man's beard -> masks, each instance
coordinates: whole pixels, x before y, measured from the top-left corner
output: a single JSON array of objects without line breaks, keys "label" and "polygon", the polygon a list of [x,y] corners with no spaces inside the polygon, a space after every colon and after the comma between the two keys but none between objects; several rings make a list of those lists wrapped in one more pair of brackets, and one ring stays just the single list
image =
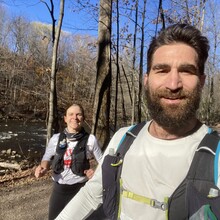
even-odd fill
[{"label": "man's beard", "polygon": [[[182,127],[188,123],[192,119],[196,117],[196,113],[199,107],[201,96],[201,86],[199,83],[194,90],[190,91],[183,90],[179,90],[174,92],[165,89],[163,90],[152,91],[149,87],[149,84],[146,85],[145,92],[149,113],[152,119],[156,121],[160,126],[172,129],[177,129]],[[161,103],[161,98],[165,98],[182,99],[179,104],[167,104]]]}]

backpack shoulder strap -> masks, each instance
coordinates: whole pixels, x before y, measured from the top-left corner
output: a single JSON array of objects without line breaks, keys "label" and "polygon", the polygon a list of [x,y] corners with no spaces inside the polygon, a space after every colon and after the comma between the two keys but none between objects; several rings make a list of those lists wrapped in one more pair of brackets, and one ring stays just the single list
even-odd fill
[{"label": "backpack shoulder strap", "polygon": [[219,139],[217,148],[215,153],[214,166],[214,177],[215,185],[217,185],[219,175],[220,175],[219,165],[220,157],[220,137],[218,136]]},{"label": "backpack shoulder strap", "polygon": [[193,193],[192,188],[200,195],[199,198],[207,197],[210,188],[215,188],[217,181],[217,179],[215,183],[215,164],[216,152],[219,147],[219,141],[220,139],[217,133],[212,131],[206,134],[198,146],[195,153],[191,164],[188,172],[185,178],[182,182],[176,189],[169,199],[168,219],[188,219],[188,215],[192,214],[192,210],[196,211],[197,207],[191,204],[195,201],[191,198],[193,197],[197,201],[198,197]]},{"label": "backpack shoulder strap", "polygon": [[131,127],[125,134],[122,138],[120,142],[116,153],[119,154],[122,159],[130,147],[136,137],[141,129],[143,128],[146,123],[146,121],[144,121],[140,123]]},{"label": "backpack shoulder strap", "polygon": [[123,160],[124,156],[130,147],[134,140],[137,135],[141,129],[147,123],[143,122],[141,123],[131,127],[124,135],[121,140],[119,144],[115,154],[107,154],[104,158],[102,165],[102,175],[103,197],[103,208],[104,212],[108,218],[114,220],[118,219],[118,218],[120,211],[120,205],[121,187],[121,183],[120,178],[123,164]]},{"label": "backpack shoulder strap", "polygon": [[66,150],[67,146],[66,135],[64,132],[61,132],[59,136],[58,143],[57,141],[56,153],[59,154],[64,154]]},{"label": "backpack shoulder strap", "polygon": [[214,163],[214,182],[216,186],[217,184],[218,178],[220,170],[219,169],[220,152],[220,137],[217,131],[215,131],[211,130],[209,136],[210,136],[210,140],[209,142],[210,146],[209,146],[215,154]]},{"label": "backpack shoulder strap", "polygon": [[[217,157],[218,159],[217,150],[220,145],[220,139],[216,131],[212,131],[211,133],[207,133],[202,140],[199,145],[194,156],[193,160],[188,173],[188,178],[191,179],[198,179],[203,178],[204,180],[204,174],[206,179],[208,179],[216,184],[217,182],[217,172],[218,174]],[[209,161],[213,161],[213,163],[209,163],[210,164],[208,169],[204,169],[204,164],[208,164],[208,160]],[[203,172],[206,170],[208,172]]]}]

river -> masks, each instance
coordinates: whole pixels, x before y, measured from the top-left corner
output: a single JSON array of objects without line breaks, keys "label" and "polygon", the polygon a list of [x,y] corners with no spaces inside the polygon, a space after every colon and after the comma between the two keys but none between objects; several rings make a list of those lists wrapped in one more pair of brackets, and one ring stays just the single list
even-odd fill
[{"label": "river", "polygon": [[[45,150],[46,138],[46,127],[45,122],[25,122],[17,120],[8,120],[6,121],[0,120],[0,152],[3,150],[11,149],[16,151],[22,155],[24,155],[27,157],[31,156],[34,157],[41,158]],[[218,128],[218,132],[220,133],[220,129]]]},{"label": "river", "polygon": [[5,121],[1,120],[0,123],[0,151],[10,149],[14,150],[21,154],[26,156],[27,157],[36,155],[38,157],[42,156],[45,150],[46,138],[46,127],[45,122],[25,122],[17,120],[9,120]]}]

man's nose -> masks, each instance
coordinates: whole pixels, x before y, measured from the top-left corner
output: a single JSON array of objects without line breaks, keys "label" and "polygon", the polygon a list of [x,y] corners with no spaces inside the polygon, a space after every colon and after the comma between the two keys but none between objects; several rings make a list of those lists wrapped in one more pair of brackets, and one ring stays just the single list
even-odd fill
[{"label": "man's nose", "polygon": [[183,85],[181,75],[178,71],[174,69],[175,70],[171,70],[168,74],[166,81],[166,86],[165,84],[166,88],[167,88],[171,90],[176,90],[182,88]]}]

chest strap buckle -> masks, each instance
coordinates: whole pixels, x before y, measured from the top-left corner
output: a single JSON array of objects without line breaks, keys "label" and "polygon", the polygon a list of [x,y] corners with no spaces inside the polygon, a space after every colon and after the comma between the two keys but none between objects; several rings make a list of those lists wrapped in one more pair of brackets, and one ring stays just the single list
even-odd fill
[{"label": "chest strap buckle", "polygon": [[168,207],[168,203],[166,201],[162,202],[159,202],[158,200],[145,197],[146,196],[139,195],[132,192],[128,191],[122,189],[122,196],[126,198],[132,199],[139,202],[144,203],[151,206],[151,207],[160,209],[164,211],[166,211]]},{"label": "chest strap buckle", "polygon": [[154,199],[151,199],[150,204],[150,206],[154,207],[152,208],[157,208],[162,210],[164,211],[168,210],[166,209],[168,208],[166,203],[164,202],[160,202]]}]

